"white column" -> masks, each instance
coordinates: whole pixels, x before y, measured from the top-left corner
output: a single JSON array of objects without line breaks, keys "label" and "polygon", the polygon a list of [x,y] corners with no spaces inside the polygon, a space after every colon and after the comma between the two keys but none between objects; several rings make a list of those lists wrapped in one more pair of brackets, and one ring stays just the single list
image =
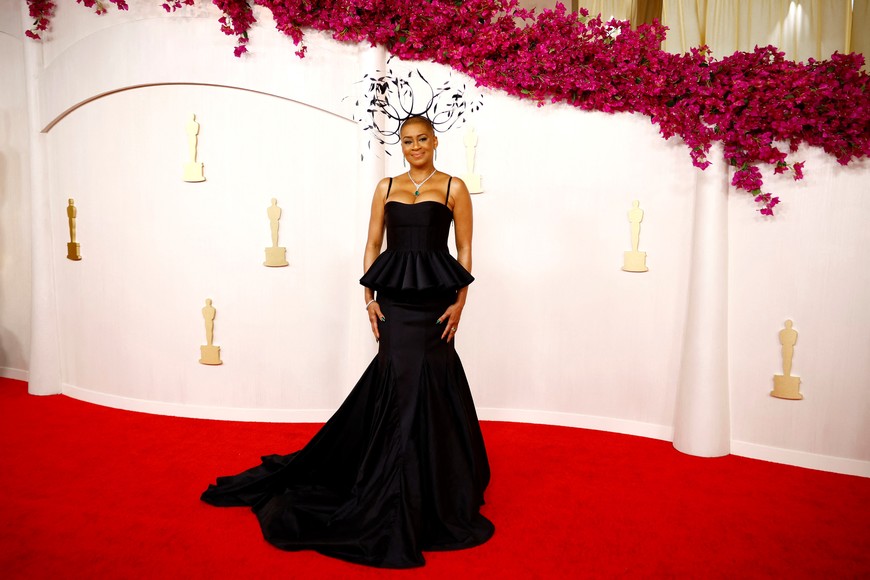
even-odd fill
[{"label": "white column", "polygon": [[722,157],[722,147],[714,146],[709,154],[714,163],[699,174],[696,186],[692,248],[685,334],[674,421],[674,447],[687,454],[708,457],[727,455],[730,451],[730,419],[727,342],[728,256],[728,217],[727,196],[729,185],[728,168]]},{"label": "white column", "polygon": [[[31,332],[29,382],[28,392],[35,395],[59,394],[61,390],[61,370],[55,281],[53,266],[53,253],[63,251],[63,244],[55,248],[51,227],[51,211],[46,134],[41,132],[39,86],[43,63],[43,50],[41,42],[24,39],[24,50],[29,136],[30,140],[31,224],[31,282],[32,286],[31,309]],[[29,29],[32,23],[26,3],[22,0],[22,29]]]}]

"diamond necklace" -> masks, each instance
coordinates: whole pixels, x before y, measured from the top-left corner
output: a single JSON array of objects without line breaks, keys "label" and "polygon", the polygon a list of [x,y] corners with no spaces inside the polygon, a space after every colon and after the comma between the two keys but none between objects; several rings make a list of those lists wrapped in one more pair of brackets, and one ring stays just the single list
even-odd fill
[{"label": "diamond necklace", "polygon": [[437,170],[433,168],[433,172],[426,178],[421,182],[419,184],[411,177],[410,170],[408,172],[408,176],[409,178],[415,186],[416,189],[414,193],[414,197],[418,197],[420,193],[419,191],[420,187],[424,184],[435,174]]}]

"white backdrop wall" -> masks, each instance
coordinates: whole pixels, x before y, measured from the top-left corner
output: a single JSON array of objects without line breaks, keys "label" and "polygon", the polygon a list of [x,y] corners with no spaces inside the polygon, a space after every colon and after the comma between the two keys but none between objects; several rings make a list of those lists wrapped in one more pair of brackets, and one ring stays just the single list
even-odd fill
[{"label": "white backdrop wall", "polygon": [[[729,343],[734,451],[741,454],[766,456],[770,448],[790,450],[779,457],[787,461],[810,461],[823,468],[828,462],[817,457],[802,457],[802,453],[867,460],[870,441],[870,262],[866,250],[870,245],[870,231],[865,224],[870,206],[870,164],[867,160],[844,168],[817,150],[803,149],[795,157],[806,160],[810,170],[802,181],[768,179],[785,202],[777,208],[777,218],[772,223],[751,211],[752,200],[746,196],[732,196],[728,209],[732,234],[729,257]],[[799,332],[792,374],[802,377],[803,402],[781,401],[767,396],[771,373],[782,373],[777,332],[788,318]]]},{"label": "white backdrop wall", "polygon": [[[77,226],[83,261],[58,261],[59,306],[63,364],[67,384],[127,397],[194,405],[240,407],[318,408],[331,406],[345,391],[354,374],[346,369],[345,345],[351,343],[347,318],[359,299],[354,277],[360,270],[357,244],[352,243],[365,228],[356,218],[358,153],[355,124],[328,113],[274,97],[216,87],[162,86],[127,91],[94,102],[74,112],[51,132],[52,191],[58,192],[55,231],[59,239],[69,227],[63,207],[64,197],[75,197],[78,213]],[[225,367],[217,369],[195,364],[205,337],[200,310],[209,297],[217,310],[215,341],[224,348]],[[183,127],[192,110],[201,124],[198,155],[205,165],[206,182],[193,184],[180,181],[188,147]],[[266,210],[274,196],[282,208],[280,243],[288,248],[289,268],[264,268],[264,248],[272,244]],[[70,147],[84,134],[103,135],[112,141],[92,147]]]},{"label": "white backdrop wall", "polygon": [[[265,420],[323,420],[339,404],[375,353],[358,284],[371,192],[380,175],[401,173],[401,158],[368,155],[367,138],[350,119],[357,81],[377,67],[378,51],[334,42],[311,33],[307,58],[293,57],[292,43],[270,28],[268,13],[259,11],[250,57],[233,59],[232,40],[220,34],[212,6],[168,16],[147,6],[96,18],[72,3],[62,3],[44,51],[35,115],[46,132],[53,253],[49,256],[55,287],[62,391],[72,396],[117,407],[187,416]],[[474,282],[458,344],[482,418],[576,425],[672,440],[686,325],[695,193],[703,174],[692,167],[682,142],[662,141],[646,117],[585,113],[566,107],[529,104],[485,90],[483,108],[469,119],[480,137],[476,162],[486,192],[475,197]],[[808,178],[800,183],[771,178],[768,185],[785,199],[775,220],[758,217],[749,197],[732,191],[718,231],[727,232],[727,275],[718,304],[728,315],[728,333],[709,346],[728,356],[731,449],[744,455],[870,475],[870,369],[862,356],[870,347],[870,301],[866,301],[868,233],[860,221],[870,210],[867,163],[845,169],[814,151],[806,151]],[[804,379],[804,402],[771,399],[772,375],[780,370],[778,332],[788,317],[800,333],[794,371]],[[645,211],[640,250],[648,252],[648,274],[622,273],[622,253],[630,248],[627,213],[636,198]],[[284,210],[279,244],[288,248],[289,268],[263,268],[263,248],[270,244],[266,207],[274,196]],[[186,154],[185,121],[194,112],[201,124],[199,156],[208,181],[194,185],[180,181]],[[226,364],[209,368],[197,363],[204,332],[200,310],[206,297],[215,300],[215,338]],[[454,175],[465,172],[464,127],[441,135],[438,166]],[[64,260],[68,233],[65,206],[75,197],[83,261]],[[433,64],[391,62],[395,70],[419,69],[436,84],[451,73]]]},{"label": "white backdrop wall", "polygon": [[27,119],[27,101],[24,83],[23,32],[20,7],[17,2],[2,2],[0,6],[0,376],[23,380],[27,378],[26,370],[29,366],[30,326],[30,210],[29,187],[29,150]]}]

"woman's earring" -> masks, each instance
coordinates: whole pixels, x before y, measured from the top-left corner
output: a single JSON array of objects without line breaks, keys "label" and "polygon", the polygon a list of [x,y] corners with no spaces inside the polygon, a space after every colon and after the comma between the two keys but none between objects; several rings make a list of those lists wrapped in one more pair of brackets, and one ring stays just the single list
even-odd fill
[{"label": "woman's earring", "polygon": [[437,147],[434,152],[434,160],[437,161]]},{"label": "woman's earring", "polygon": [[406,167],[406,159],[403,155],[403,167]]}]

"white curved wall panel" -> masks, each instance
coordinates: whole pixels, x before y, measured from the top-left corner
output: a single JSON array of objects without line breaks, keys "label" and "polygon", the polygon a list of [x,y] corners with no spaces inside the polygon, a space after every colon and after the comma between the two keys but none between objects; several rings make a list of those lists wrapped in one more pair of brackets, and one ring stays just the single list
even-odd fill
[{"label": "white curved wall panel", "polygon": [[[729,303],[733,438],[745,445],[787,449],[820,455],[870,460],[870,256],[870,231],[866,224],[870,209],[870,164],[865,161],[844,168],[818,150],[802,149],[794,157],[806,160],[806,176],[803,181],[776,180],[776,190],[785,202],[778,207],[776,220],[764,220],[751,211],[751,198],[733,196],[730,202],[731,236]],[[788,401],[769,397],[773,374],[783,373],[778,333],[789,318],[799,333],[794,353],[792,374],[801,377],[802,401]]]},{"label": "white curved wall panel", "polygon": [[[191,22],[198,18],[211,21],[220,31],[217,21],[221,12],[210,2],[198,2],[173,13],[167,13],[159,2],[140,1],[128,2],[129,10],[117,10],[114,5],[108,5],[106,13],[96,16],[93,7],[89,8],[77,2],[56,2],[51,25],[48,31],[40,33],[45,42],[43,43],[45,64],[49,66],[72,47],[91,36],[113,28],[123,28],[126,24],[146,20],[159,20],[165,22],[172,20]],[[159,49],[160,37],[148,39],[147,46]],[[232,47],[232,39],[227,37],[226,42],[228,46]]]},{"label": "white curved wall panel", "polygon": [[[332,405],[351,385],[358,368],[346,369],[350,307],[358,302],[359,251],[357,213],[357,128],[349,121],[290,101],[216,87],[148,87],[115,94],[78,109],[50,132],[56,239],[67,237],[66,198],[75,198],[78,211],[77,226],[83,261],[58,261],[58,301],[65,373],[68,384],[130,398],[200,405],[251,407],[319,407]],[[217,310],[215,342],[222,347],[224,366],[216,368],[196,364],[205,336],[200,310],[209,297]],[[264,248],[272,243],[266,209],[274,196],[283,209],[279,242],[288,249],[289,268],[264,268]],[[183,183],[182,167],[187,158],[186,120],[194,110],[200,125],[198,159],[204,163],[207,182]]]},{"label": "white curved wall panel", "polygon": [[[685,165],[682,148],[662,143],[645,120],[628,115],[580,114],[563,107],[538,108],[497,95],[488,95],[477,130],[482,137],[478,155],[486,193],[475,197],[475,282],[470,293],[462,344],[474,386],[486,389],[475,399],[482,407],[541,410],[611,417],[659,426],[671,426],[682,332],[687,273],[687,251],[694,175]],[[632,274],[621,271],[623,252],[631,249],[627,214],[633,199],[640,199],[646,211],[641,237],[641,249],[648,252],[649,273]],[[612,159],[626,159],[617,167]]]},{"label": "white curved wall panel", "polygon": [[0,376],[26,381],[30,360],[30,296],[31,292],[29,139],[24,64],[24,44],[21,14],[17,3],[0,3]]},{"label": "white curved wall panel", "polygon": [[0,376],[26,381],[30,360],[30,158],[27,119],[27,93],[24,86],[24,33],[21,27],[21,14],[18,4],[9,2],[0,4]]}]

